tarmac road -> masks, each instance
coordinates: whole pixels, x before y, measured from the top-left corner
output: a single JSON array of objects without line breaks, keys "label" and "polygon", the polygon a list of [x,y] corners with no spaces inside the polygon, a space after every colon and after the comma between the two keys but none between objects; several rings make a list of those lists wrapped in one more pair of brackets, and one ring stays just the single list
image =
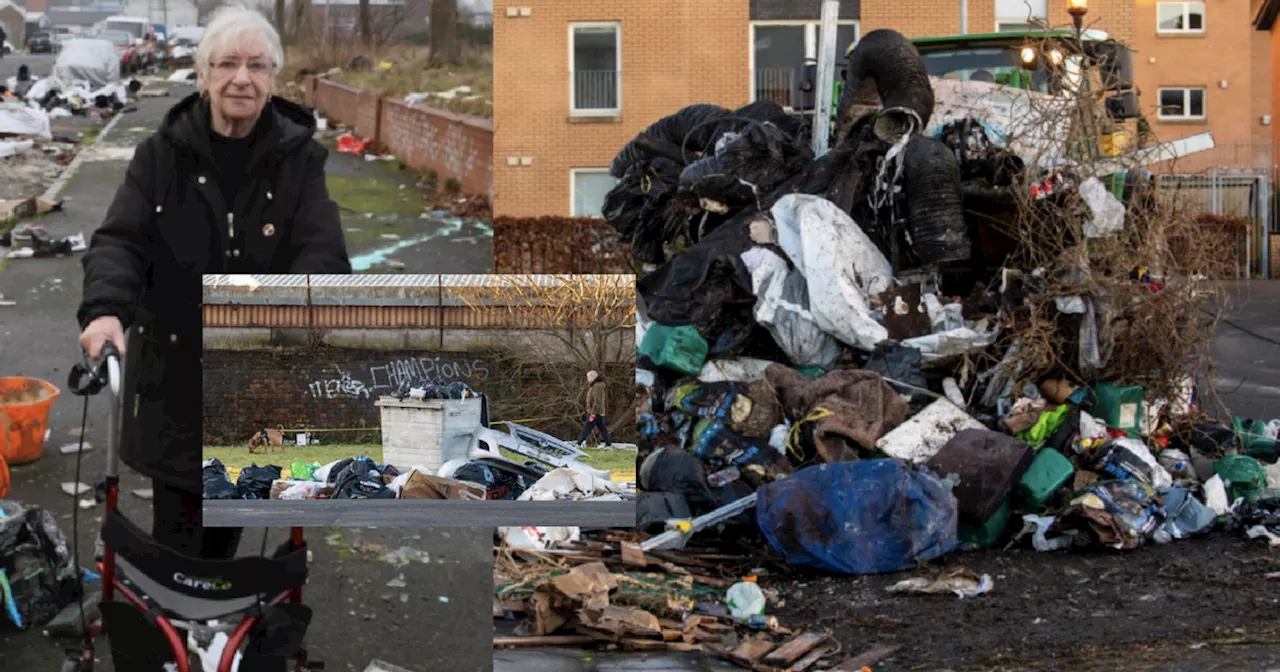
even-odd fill
[{"label": "tarmac road", "polygon": [[[488,668],[491,660],[491,529],[311,528],[307,533],[314,559],[304,601],[316,611],[307,641],[313,657],[326,662],[328,670],[362,672],[374,658],[417,672],[472,672]],[[0,260],[0,294],[18,305],[0,307],[0,374],[39,377],[65,389],[68,370],[79,356],[74,316],[82,280],[79,255],[60,259]],[[186,89],[178,88],[170,98],[142,99],[136,112],[121,115],[112,130],[84,151],[90,152],[60,195],[65,199],[63,212],[46,215],[39,223],[56,236],[93,232],[123,176],[135,144],[154,129],[165,111]],[[52,409],[45,457],[32,464],[12,467],[11,498],[55,511],[65,533],[71,537],[74,500],[61,493],[59,483],[74,481],[75,457],[61,455],[57,447],[74,442],[80,434],[82,401],[65,390]],[[65,647],[76,643],[50,640],[38,632],[15,633],[0,618],[0,670],[57,670]],[[95,483],[103,472],[107,405],[102,397],[91,401],[85,438],[93,448],[85,457],[80,481]],[[122,507],[144,529],[150,528],[150,503],[128,493],[150,485],[127,469],[122,476]],[[89,557],[102,512],[101,506],[81,512],[78,541],[82,556]],[[262,529],[248,529],[241,551],[252,554],[260,549]],[[105,662],[100,670],[112,669],[104,640],[98,648]],[[17,59],[4,58],[0,66],[16,72]],[[270,544],[284,540],[284,530],[272,530]]]},{"label": "tarmac road", "polygon": [[20,65],[25,64],[29,65],[33,76],[38,77],[44,77],[51,74],[53,65],[56,59],[56,55],[46,54],[29,54],[18,53],[7,55],[0,59],[0,80],[4,80],[11,76],[16,76]]}]

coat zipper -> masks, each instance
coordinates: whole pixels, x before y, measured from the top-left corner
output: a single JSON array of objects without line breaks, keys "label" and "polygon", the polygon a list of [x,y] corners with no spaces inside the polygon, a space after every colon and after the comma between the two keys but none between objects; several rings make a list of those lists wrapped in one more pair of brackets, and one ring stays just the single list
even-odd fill
[{"label": "coat zipper", "polygon": [[228,211],[227,216],[228,230],[229,240],[234,241],[235,234],[234,229],[234,214]]}]

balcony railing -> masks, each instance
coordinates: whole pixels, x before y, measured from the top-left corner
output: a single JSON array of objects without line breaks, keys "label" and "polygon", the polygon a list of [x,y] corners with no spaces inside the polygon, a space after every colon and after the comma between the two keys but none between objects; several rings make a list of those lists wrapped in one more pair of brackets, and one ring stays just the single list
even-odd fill
[{"label": "balcony railing", "polygon": [[578,70],[573,73],[574,81],[574,91],[573,110],[577,112],[592,111],[615,111],[620,108],[619,93],[620,72],[613,70]]},{"label": "balcony railing", "polygon": [[799,99],[799,94],[795,68],[761,68],[756,70],[755,81],[755,101],[770,100],[784,107],[794,108]]}]

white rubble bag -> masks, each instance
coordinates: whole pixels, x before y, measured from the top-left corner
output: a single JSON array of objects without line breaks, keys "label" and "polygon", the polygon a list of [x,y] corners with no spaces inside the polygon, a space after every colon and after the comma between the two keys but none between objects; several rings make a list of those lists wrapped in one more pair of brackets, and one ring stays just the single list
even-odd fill
[{"label": "white rubble bag", "polygon": [[868,297],[885,291],[891,287],[893,280],[892,267],[876,246],[849,216],[828,200],[812,195],[790,194],[778,200],[771,210],[777,229],[779,244],[806,280],[809,293],[809,309],[816,323],[822,330],[846,344],[869,351],[888,338],[887,329],[872,317]]},{"label": "white rubble bag", "polygon": [[43,110],[28,107],[23,103],[0,103],[0,136],[7,136],[12,135],[37,138],[48,140],[52,139],[49,117]]},{"label": "white rubble bag", "polygon": [[85,81],[94,89],[119,81],[121,77],[119,57],[112,42],[99,39],[81,39],[77,38],[64,43],[53,67],[52,76],[60,81]]},{"label": "white rubble bag", "polygon": [[838,354],[837,340],[820,328],[809,308],[809,300],[805,277],[789,268],[787,261],[769,249],[757,247],[742,253],[741,258],[752,277],[753,293],[757,298],[754,310],[755,320],[769,331],[778,345],[797,366],[813,366],[829,369],[834,367]]}]

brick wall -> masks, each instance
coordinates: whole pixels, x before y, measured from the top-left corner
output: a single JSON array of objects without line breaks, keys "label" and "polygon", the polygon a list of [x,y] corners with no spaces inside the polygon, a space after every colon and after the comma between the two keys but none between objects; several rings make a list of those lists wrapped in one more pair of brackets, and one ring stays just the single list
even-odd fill
[{"label": "brick wall", "polygon": [[[1259,123],[1255,98],[1268,95],[1270,65],[1261,48],[1254,49],[1256,38],[1248,0],[1220,0],[1206,4],[1203,33],[1170,35],[1157,33],[1157,0],[1133,1],[1135,70],[1142,110],[1147,114],[1158,139],[1171,140],[1211,130],[1219,147],[1266,139],[1267,129]],[[1160,120],[1156,117],[1159,106],[1158,90],[1162,87],[1203,87],[1205,91],[1205,119],[1201,121]]]},{"label": "brick wall", "polygon": [[[425,352],[421,350],[381,350],[331,347],[299,348],[207,350],[203,351],[204,437],[205,445],[238,445],[246,443],[252,434],[263,427],[379,428],[381,415],[374,402],[412,372],[436,379],[461,380],[489,397],[491,419],[524,420],[537,429],[575,440],[580,426],[577,414],[584,408],[581,393],[572,399],[561,391],[556,375],[483,354]],[[609,382],[610,422],[617,441],[634,440],[634,419],[629,410],[633,363],[604,366],[603,373]],[[331,440],[376,440],[377,432],[354,432],[345,436],[324,433]]]},{"label": "brick wall", "polygon": [[379,410],[373,405],[379,396],[390,392],[410,371],[437,379],[461,380],[482,392],[495,376],[490,363],[483,356],[455,353],[425,353],[421,351],[362,350],[330,348],[279,350],[206,350],[203,354],[204,425],[205,443],[236,445],[246,441],[258,429],[282,424],[287,428],[302,427],[338,428],[379,427]]},{"label": "brick wall", "polygon": [[[750,0],[750,19],[754,21],[767,20],[781,20],[820,19],[822,6],[825,0]],[[839,19],[851,19],[855,20],[860,18],[860,0],[840,0]]]},{"label": "brick wall", "polygon": [[[562,0],[552,3],[523,3],[499,0],[494,3],[495,85],[494,214],[518,217],[570,214],[570,169],[606,167],[623,145],[652,122],[691,103],[712,103],[734,108],[749,101],[749,3],[743,0]],[[581,21],[619,21],[621,28],[621,116],[570,121],[569,23]],[[531,17],[506,17],[506,7],[533,6]],[[508,157],[532,157],[532,166],[507,166]]]},{"label": "brick wall", "polygon": [[451,177],[459,179],[463,193],[492,195],[493,175],[493,123],[489,120],[416,105],[408,105],[397,99],[381,98],[371,91],[363,91],[324,79],[310,78],[304,87],[305,101],[334,123],[349,127],[361,138],[373,138],[413,170],[435,171],[442,181]]},{"label": "brick wall", "polygon": [[[1269,92],[1269,108],[1268,113],[1272,115],[1272,122],[1270,128],[1271,141],[1280,143],[1280,87],[1272,83]],[[1269,33],[1269,64],[1271,73],[1280,73],[1280,26],[1273,25]]]}]

